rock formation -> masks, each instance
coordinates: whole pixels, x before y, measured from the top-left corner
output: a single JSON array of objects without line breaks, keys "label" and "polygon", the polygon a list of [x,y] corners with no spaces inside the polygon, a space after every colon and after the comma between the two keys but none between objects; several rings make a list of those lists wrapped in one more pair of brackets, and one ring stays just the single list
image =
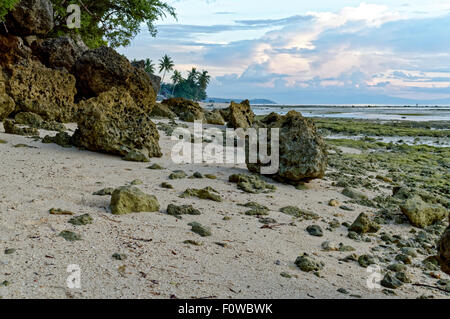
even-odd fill
[{"label": "rock formation", "polygon": [[171,98],[163,101],[162,100],[162,104],[167,105],[171,110],[173,112],[178,116],[180,120],[188,122],[194,122],[195,120],[199,120],[204,121],[204,112],[198,103],[182,98]]},{"label": "rock formation", "polygon": [[232,128],[242,128],[246,129],[252,126],[254,121],[255,116],[250,106],[250,103],[247,99],[239,104],[237,103],[231,102],[229,109],[228,126]]},{"label": "rock formation", "polygon": [[[325,143],[317,131],[313,122],[309,119],[305,118],[299,113],[295,111],[291,111],[284,116],[273,113],[268,116],[254,126],[256,128],[268,128],[268,147],[270,147],[271,138],[270,133],[270,128],[279,128],[279,171],[275,174],[270,176],[282,182],[293,184],[317,178],[321,178],[324,176],[327,164],[326,149]],[[260,173],[262,165],[259,161],[256,163],[249,163],[248,158],[248,143],[246,143],[247,152],[247,167],[252,172]]]}]

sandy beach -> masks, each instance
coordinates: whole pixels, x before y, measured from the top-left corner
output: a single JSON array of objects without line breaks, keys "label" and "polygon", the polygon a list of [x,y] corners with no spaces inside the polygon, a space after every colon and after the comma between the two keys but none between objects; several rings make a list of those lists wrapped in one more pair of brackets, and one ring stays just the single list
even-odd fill
[{"label": "sandy beach", "polygon": [[[1,153],[0,172],[0,282],[8,281],[8,285],[0,286],[0,297],[5,298],[308,298],[416,298],[421,296],[448,297],[443,291],[406,284],[395,290],[397,296],[388,296],[380,289],[370,289],[367,284],[370,273],[355,261],[345,262],[338,260],[347,256],[349,252],[323,251],[321,245],[325,240],[354,247],[357,255],[373,253],[383,242],[374,234],[370,242],[353,240],[347,237],[348,229],[341,225],[337,228],[328,227],[332,219],[351,224],[362,211],[371,216],[375,209],[352,203],[353,212],[329,206],[328,202],[333,198],[344,204],[350,199],[341,194],[342,188],[334,186],[327,178],[311,181],[302,191],[292,186],[269,181],[278,188],[271,194],[246,194],[227,180],[231,174],[248,172],[244,165],[231,167],[223,165],[191,164],[177,165],[172,162],[170,154],[174,142],[160,130],[163,157],[151,159],[151,163],[124,162],[120,157],[46,144],[21,136],[5,134],[0,125]],[[129,184],[137,179],[143,182],[138,187],[146,193],[156,195],[161,206],[160,212],[131,214],[120,216],[112,215],[109,210],[110,196],[96,196],[91,193],[106,187],[117,187]],[[243,214],[247,209],[237,205],[255,201],[270,208],[269,216],[278,222],[267,229],[256,217]],[[219,191],[222,202],[178,197],[187,188],[201,188],[210,186]],[[305,252],[326,264],[320,274],[302,272],[293,262]],[[67,210],[79,215],[88,213],[93,219],[93,223],[85,226],[75,226],[67,222],[72,216],[48,214],[51,207]],[[197,216],[184,216],[181,220],[166,214],[168,204],[191,204],[202,212]],[[318,221],[299,220],[278,211],[289,204],[314,212],[320,216]],[[436,279],[424,274],[415,264],[420,264],[422,257],[415,258],[409,270],[413,283],[435,285]],[[71,289],[66,285],[68,265],[79,265],[81,272],[81,289]],[[216,175],[217,179],[189,179],[167,180],[172,170],[184,170],[189,176],[196,172]],[[211,228],[212,236],[203,238],[192,232],[187,224],[194,221]],[[384,232],[407,237],[412,226],[404,225],[383,225]],[[66,229],[81,234],[82,241],[68,242],[58,234]],[[320,225],[324,231],[323,237],[313,237],[305,229],[312,224]],[[382,193],[387,194],[389,190],[381,187],[379,191],[363,190],[371,198]],[[393,260],[395,254],[387,250],[377,254]],[[164,170],[153,170],[146,168],[153,163],[161,165]],[[174,188],[170,190],[161,188],[161,182],[170,182]],[[127,258],[120,261],[111,257],[116,253],[125,254]],[[186,239],[196,241],[200,246],[185,244]],[[40,130],[41,137],[56,134]],[[362,152],[356,149],[343,148],[345,152]],[[13,254],[2,254],[5,249],[14,249]],[[442,279],[450,279],[448,275],[438,272]],[[348,293],[337,292],[342,287]],[[71,130],[75,129],[75,125],[67,125]]]}]

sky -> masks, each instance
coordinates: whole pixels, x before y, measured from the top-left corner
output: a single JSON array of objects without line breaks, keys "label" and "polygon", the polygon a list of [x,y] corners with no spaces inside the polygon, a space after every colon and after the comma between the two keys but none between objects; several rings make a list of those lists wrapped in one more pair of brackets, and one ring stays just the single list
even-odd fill
[{"label": "sky", "polygon": [[[166,53],[174,59],[176,69],[185,75],[192,67],[209,71],[212,79],[207,92],[209,97],[244,99],[262,98],[285,104],[369,104],[450,105],[450,0],[368,0],[364,2],[351,0],[316,0],[312,1],[284,0],[165,0],[176,9],[178,19],[168,18],[157,22],[158,34],[154,39],[144,27],[130,45],[118,50],[130,59],[142,59],[149,58],[156,61]],[[166,82],[171,80],[167,75]]]}]

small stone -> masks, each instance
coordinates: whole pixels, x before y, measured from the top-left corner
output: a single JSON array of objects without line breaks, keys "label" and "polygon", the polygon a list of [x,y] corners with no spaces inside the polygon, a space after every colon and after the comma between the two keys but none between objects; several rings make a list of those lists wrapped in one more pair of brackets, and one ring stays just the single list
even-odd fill
[{"label": "small stone", "polygon": [[114,253],[112,256],[112,258],[118,260],[122,261],[126,259],[128,257],[124,254],[118,253]]},{"label": "small stone", "polygon": [[127,161],[140,162],[150,162],[148,156],[137,150],[133,150],[129,152],[123,158],[123,160]]},{"label": "small stone", "polygon": [[375,264],[375,258],[373,256],[367,255],[362,255],[358,258],[358,262],[361,267],[366,268],[370,265]]},{"label": "small stone", "polygon": [[176,170],[174,171],[169,175],[169,179],[182,179],[187,177],[187,175],[184,171],[180,170]]},{"label": "small stone", "polygon": [[196,222],[192,222],[187,225],[191,226],[191,231],[203,237],[211,236],[212,234],[210,229],[205,227],[200,224]]},{"label": "small stone", "polygon": [[402,254],[409,256],[413,258],[417,257],[417,253],[415,249],[411,247],[402,247],[401,250]]},{"label": "small stone", "polygon": [[308,255],[309,254],[304,253],[303,255],[298,257],[295,261],[295,263],[301,270],[305,272],[318,271],[324,268],[324,263],[322,262],[317,262]]},{"label": "small stone", "polygon": [[207,187],[203,189],[192,189],[188,188],[178,197],[183,198],[192,197],[197,197],[201,199],[210,200],[218,202],[222,202],[222,198],[217,194],[215,193],[219,193],[211,187]]},{"label": "small stone", "polygon": [[162,188],[168,189],[172,189],[174,188],[173,185],[169,184],[171,183],[163,182],[161,185]]},{"label": "small stone", "polygon": [[316,214],[312,212],[300,209],[300,208],[293,206],[287,206],[280,209],[280,212],[297,218],[301,218],[307,220],[315,220],[319,218],[320,217]]},{"label": "small stone", "polygon": [[182,214],[183,215],[199,215],[202,213],[197,209],[196,209],[191,205],[185,205],[177,206],[173,204],[169,204],[167,208],[167,214],[180,218]]},{"label": "small stone", "polygon": [[185,244],[187,244],[196,246],[200,246],[203,244],[193,240],[186,240],[182,242]]},{"label": "small stone", "polygon": [[212,174],[205,174],[204,177],[210,179],[214,180],[217,179],[217,176]]},{"label": "small stone", "polygon": [[386,268],[394,272],[403,272],[407,270],[407,266],[401,263],[393,263]]},{"label": "small stone", "polygon": [[144,212],[154,212],[159,211],[159,204],[156,197],[152,195],[145,194],[139,189],[133,186],[124,186],[116,189],[112,194],[110,207],[113,214],[119,215],[131,213]]},{"label": "small stone", "polygon": [[347,292],[347,290],[343,288],[340,288],[336,291],[338,292],[346,295],[350,294],[348,290]]},{"label": "small stone", "polygon": [[358,235],[359,234],[353,231],[349,231],[347,237],[348,235],[348,238],[355,240],[360,240],[360,236]]},{"label": "small stone", "polygon": [[203,175],[199,172],[195,172],[192,176],[195,178],[202,179],[203,177]]},{"label": "small stone", "polygon": [[232,218],[229,216],[224,216],[222,220],[227,221],[231,220]]},{"label": "small stone", "polygon": [[360,200],[368,199],[367,195],[357,190],[352,188],[346,187],[342,192],[343,195],[353,199]]},{"label": "small stone", "polygon": [[331,199],[328,204],[328,205],[332,207],[336,207],[340,205],[339,201],[335,199]]},{"label": "small stone", "polygon": [[312,236],[321,237],[323,236],[323,232],[321,227],[317,225],[311,225],[306,228],[306,229],[308,233]]},{"label": "small stone", "polygon": [[384,277],[381,283],[382,286],[391,289],[396,289],[402,286],[403,284],[400,280],[388,273],[384,276]]},{"label": "small stone", "polygon": [[277,223],[278,222],[274,219],[269,217],[265,218],[259,218],[259,222],[266,225],[273,224]]},{"label": "small stone", "polygon": [[16,249],[12,248],[7,248],[6,250],[5,248],[4,254],[8,255],[11,254],[15,253],[16,251]]},{"label": "small stone", "polygon": [[289,274],[285,272],[280,273],[281,276],[285,278],[291,278],[293,277]]},{"label": "small stone", "polygon": [[146,168],[148,169],[157,170],[163,170],[164,168],[158,164],[155,163],[150,166]]},{"label": "small stone", "polygon": [[68,222],[74,225],[79,226],[83,225],[92,224],[93,220],[93,218],[88,214],[84,214],[79,216],[71,218]]},{"label": "small stone", "polygon": [[71,231],[65,230],[61,232],[60,232],[59,236],[64,238],[65,240],[70,241],[77,241],[81,240],[81,236],[80,235],[73,232]]},{"label": "small stone", "polygon": [[362,213],[361,213],[351,226],[349,227],[349,231],[353,231],[359,233],[359,234],[368,233],[376,233],[380,228],[380,226],[376,223],[370,220],[368,216],[366,214]]},{"label": "small stone", "polygon": [[412,262],[412,260],[410,256],[402,254],[398,254],[395,258],[395,260],[399,261],[405,264],[411,264]]},{"label": "small stone", "polygon": [[129,184],[134,186],[141,185],[143,184],[143,181],[139,179],[136,179],[134,180]]},{"label": "small stone", "polygon": [[93,195],[100,196],[105,196],[112,195],[113,191],[114,193],[114,188],[106,188],[102,189],[93,193]]},{"label": "small stone", "polygon": [[404,283],[411,283],[412,281],[407,273],[403,271],[401,271],[396,273],[395,272],[395,277],[399,280]]},{"label": "small stone", "polygon": [[339,249],[339,244],[335,242],[330,241],[326,241],[321,244],[321,246],[322,250],[327,251],[338,251]]}]

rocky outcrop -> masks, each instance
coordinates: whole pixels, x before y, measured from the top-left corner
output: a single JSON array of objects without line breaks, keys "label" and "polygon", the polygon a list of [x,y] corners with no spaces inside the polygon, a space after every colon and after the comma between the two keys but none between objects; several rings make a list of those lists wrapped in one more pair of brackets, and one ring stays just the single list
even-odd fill
[{"label": "rocky outcrop", "polygon": [[[159,93],[161,81],[161,77],[155,75],[151,73],[147,73],[150,78],[151,84],[154,90],[156,95]],[[145,71],[145,61],[143,60],[139,60],[141,61],[132,61],[131,64],[135,67],[139,69],[141,69]]]},{"label": "rocky outcrop", "polygon": [[414,195],[404,201],[400,206],[400,208],[403,213],[409,220],[412,225],[420,228],[424,228],[444,219],[444,218],[448,216],[448,212],[446,208],[438,204],[431,204],[427,203],[418,195]]},{"label": "rocky outcrop", "polygon": [[239,104],[237,103],[231,102],[229,109],[229,119],[228,126],[232,128],[242,128],[246,129],[252,127],[255,117],[255,116],[250,106],[250,103],[247,99]]},{"label": "rocky outcrop", "polygon": [[[317,131],[313,122],[309,119],[305,118],[299,113],[295,111],[291,111],[284,116],[281,116],[274,113],[271,114],[255,125],[255,128],[268,128],[268,147],[270,147],[271,139],[270,128],[279,128],[279,169],[277,173],[270,176],[275,179],[285,183],[295,184],[300,182],[323,177],[327,166],[326,146],[322,138]],[[252,172],[260,173],[263,165],[259,161],[256,163],[249,163],[248,149],[248,143],[246,143],[247,167]]]},{"label": "rocky outcrop", "polygon": [[67,35],[62,37],[49,39],[42,42],[36,46],[35,53],[38,55],[41,62],[48,67],[53,69],[64,68],[70,72],[76,62],[88,48],[81,40],[77,41]]},{"label": "rocky outcrop", "polygon": [[74,102],[74,97],[76,93],[75,82],[75,78],[70,74],[65,71],[47,68],[38,61],[25,60],[11,67],[11,75],[7,86],[7,94],[15,101],[16,107],[16,111],[29,112],[35,113],[41,116],[45,120],[64,122],[69,122],[73,120],[76,109]]},{"label": "rocky outcrop", "polygon": [[12,35],[8,34],[8,35],[0,35],[0,67],[2,66],[8,68],[14,64],[22,60],[30,58],[32,54],[32,50],[25,44],[22,38]]},{"label": "rocky outcrop", "polygon": [[[439,258],[441,266],[442,271],[443,271],[450,275],[450,226],[449,226],[444,233],[439,243]],[[450,219],[449,217],[449,221],[450,223]]]},{"label": "rocky outcrop", "polygon": [[44,35],[50,31],[54,26],[54,22],[53,18],[54,14],[52,4],[50,0],[22,0],[16,4],[14,9],[6,16],[5,23],[7,29],[9,33],[20,36],[33,35]]},{"label": "rocky outcrop", "polygon": [[137,150],[149,157],[158,157],[162,156],[158,142],[159,136],[156,126],[150,119],[149,114],[136,105],[130,93],[125,89],[112,88],[109,92],[101,93],[98,97],[87,100],[80,103],[80,110],[77,123],[78,127],[73,136],[73,141],[75,145],[89,150],[114,154],[124,156],[133,150]]},{"label": "rocky outcrop", "polygon": [[9,114],[13,112],[15,108],[15,103],[13,99],[6,93],[6,78],[1,67],[0,68],[0,121],[1,121],[6,118]]},{"label": "rocky outcrop", "polygon": [[95,97],[114,88],[125,89],[133,99],[135,105],[149,113],[151,112],[156,100],[156,95],[148,75],[144,70],[134,67],[125,57],[108,47],[101,47],[97,49],[86,51],[76,62],[74,68],[74,72],[77,82],[77,86],[79,95],[86,98]]},{"label": "rocky outcrop", "polygon": [[226,124],[225,123],[223,118],[219,110],[214,110],[212,111],[205,111],[205,119],[207,124],[222,125]]},{"label": "rocky outcrop", "polygon": [[173,112],[178,116],[180,120],[187,122],[194,122],[195,120],[199,120],[204,121],[204,112],[198,103],[182,98],[170,98],[161,102],[168,106],[171,110]]}]

